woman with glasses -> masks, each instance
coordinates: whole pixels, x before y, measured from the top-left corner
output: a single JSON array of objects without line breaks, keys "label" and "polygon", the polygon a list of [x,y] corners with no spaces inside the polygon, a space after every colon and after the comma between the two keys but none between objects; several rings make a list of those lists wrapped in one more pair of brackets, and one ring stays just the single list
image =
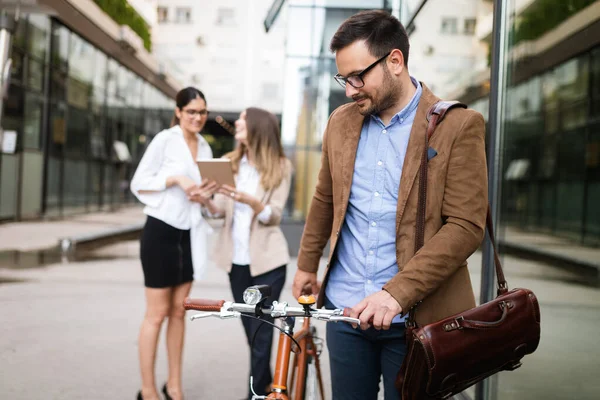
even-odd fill
[{"label": "woman with glasses", "polygon": [[196,160],[212,158],[212,151],[208,143],[200,134],[206,122],[208,113],[206,100],[202,92],[195,88],[189,87],[180,91],[176,96],[176,106],[172,127],[157,134],[147,148],[131,181],[131,190],[145,206],[144,210],[147,220],[142,232],[140,252],[145,284],[146,311],[138,339],[142,387],[136,398],[146,400],[160,399],[156,387],[154,370],[159,333],[164,320],[168,320],[166,338],[169,373],[168,380],[162,388],[165,399],[182,399],[181,371],[185,312],[182,306],[183,301],[190,291],[194,273],[201,275],[206,265],[206,235],[210,228],[202,216],[201,207],[217,188],[214,182],[202,181]]},{"label": "woman with glasses", "polygon": [[[281,145],[279,123],[276,116],[269,112],[258,108],[248,108],[240,114],[239,120],[235,121],[237,148],[223,157],[231,159],[236,179],[236,187],[221,185],[214,201],[208,201],[205,206],[213,216],[226,218],[213,257],[217,265],[228,272],[235,302],[243,302],[243,292],[249,286],[263,284],[270,285],[272,291],[267,304],[278,299],[286,279],[286,266],[289,261],[289,254],[287,242],[279,226],[284,208],[289,194],[292,170],[291,163],[285,156]],[[267,393],[272,380],[270,361],[273,330],[266,327],[258,331],[250,355],[254,389],[260,395]],[[242,319],[249,346],[261,322],[252,319]]]}]

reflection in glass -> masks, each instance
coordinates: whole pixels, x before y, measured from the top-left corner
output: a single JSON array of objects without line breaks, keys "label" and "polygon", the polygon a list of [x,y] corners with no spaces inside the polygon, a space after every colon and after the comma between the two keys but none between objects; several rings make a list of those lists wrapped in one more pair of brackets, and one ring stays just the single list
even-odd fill
[{"label": "reflection in glass", "polygon": [[44,76],[44,68],[43,64],[39,62],[29,58],[28,64],[28,68],[27,84],[29,88],[36,90],[41,92],[43,90]]},{"label": "reflection in glass", "polygon": [[62,162],[60,158],[51,155],[48,157],[46,177],[46,196],[44,200],[46,207],[46,213],[50,215],[58,215],[60,211],[61,176],[61,166]]},{"label": "reflection in glass", "polygon": [[94,80],[96,64],[96,60],[94,48],[86,41],[74,33],[71,36],[71,41],[69,51],[69,76],[77,79],[90,85]]},{"label": "reflection in glass", "polygon": [[47,16],[40,14],[30,14],[27,20],[29,28],[28,37],[28,44],[27,48],[29,53],[34,56],[43,61],[45,60],[46,51],[48,48],[48,40],[50,28],[50,20]]},{"label": "reflection in glass", "polygon": [[51,60],[52,64],[58,66],[62,67],[66,67],[68,60],[69,53],[70,31],[65,27],[57,23],[53,23],[52,28],[52,48],[53,52],[51,56]]},{"label": "reflection in glass", "polygon": [[24,148],[40,149],[41,141],[42,108],[43,102],[39,97],[28,92],[25,96],[24,121],[23,132],[23,144]]},{"label": "reflection in glass", "polygon": [[80,160],[64,159],[64,171],[66,179],[64,180],[63,187],[63,209],[65,214],[77,213],[83,211],[86,204],[87,196],[87,185],[88,163],[84,160]]}]

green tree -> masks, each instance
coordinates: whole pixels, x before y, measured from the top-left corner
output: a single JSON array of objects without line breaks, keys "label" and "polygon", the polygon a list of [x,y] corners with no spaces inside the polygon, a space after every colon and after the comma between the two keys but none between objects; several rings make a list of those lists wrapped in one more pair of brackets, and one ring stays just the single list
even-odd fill
[{"label": "green tree", "polygon": [[93,0],[96,4],[116,22],[121,25],[127,25],[136,33],[140,36],[144,43],[144,47],[149,51],[151,51],[151,38],[150,29],[144,20],[130,4],[125,0]]}]

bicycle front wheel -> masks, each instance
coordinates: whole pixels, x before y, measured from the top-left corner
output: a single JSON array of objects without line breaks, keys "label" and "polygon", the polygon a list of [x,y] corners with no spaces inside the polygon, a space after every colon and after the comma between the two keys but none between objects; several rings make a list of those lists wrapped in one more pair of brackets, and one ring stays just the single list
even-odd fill
[{"label": "bicycle front wheel", "polygon": [[320,376],[316,364],[316,359],[311,355],[307,357],[305,373],[304,382],[303,400],[323,400],[320,395],[319,380]]}]

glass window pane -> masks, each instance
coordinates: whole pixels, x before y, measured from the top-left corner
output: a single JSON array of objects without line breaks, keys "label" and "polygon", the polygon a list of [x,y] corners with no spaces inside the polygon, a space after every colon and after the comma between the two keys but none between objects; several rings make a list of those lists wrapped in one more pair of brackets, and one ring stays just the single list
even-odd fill
[{"label": "glass window pane", "polygon": [[53,65],[61,66],[66,67],[68,60],[69,51],[70,35],[70,31],[65,27],[61,25],[55,23],[52,30],[53,52],[51,56],[51,61]]},{"label": "glass window pane", "polygon": [[68,153],[74,156],[83,157],[87,156],[90,131],[89,124],[89,114],[87,110],[83,110],[73,107],[69,107],[67,130],[66,148]]},{"label": "glass window pane", "polygon": [[59,215],[60,211],[60,189],[61,173],[60,175],[61,167],[61,158],[50,155],[48,158],[47,168],[46,189],[46,196],[45,200],[46,210],[46,215],[53,216]]},{"label": "glass window pane", "polygon": [[95,88],[106,88],[106,83],[107,61],[107,57],[101,50],[96,50],[95,52],[94,59],[95,71],[93,83]]},{"label": "glass window pane", "polygon": [[[63,202],[63,209],[65,213],[75,213],[81,210],[81,207],[86,204],[87,196],[87,181],[88,165],[87,161],[64,159],[64,170],[67,171],[68,179],[64,179]],[[65,210],[68,206],[72,210]],[[76,209],[72,209],[72,207],[76,207]]]},{"label": "glass window pane", "polygon": [[44,77],[44,66],[42,63],[30,58],[28,63],[27,86],[32,89],[39,91],[43,91]]},{"label": "glass window pane", "polygon": [[109,59],[108,64],[108,68],[106,78],[108,93],[110,95],[114,95],[117,93],[118,81],[118,66],[117,62],[113,59]]},{"label": "glass window pane", "polygon": [[67,81],[67,102],[71,105],[83,109],[87,109],[89,106],[92,88],[89,83],[83,82],[73,78],[69,78]]},{"label": "glass window pane", "polygon": [[41,97],[31,93],[27,93],[25,96],[24,123],[23,132],[23,144],[24,148],[41,149],[41,132],[43,109],[43,101]]},{"label": "glass window pane", "polygon": [[69,55],[69,76],[76,78],[82,82],[91,83],[94,79],[96,61],[94,48],[89,43],[73,33],[71,36],[71,41]]},{"label": "glass window pane", "polygon": [[23,62],[24,56],[20,51],[13,47],[13,51],[11,56],[12,60],[11,71],[11,82],[22,82],[23,78],[24,65]]},{"label": "glass window pane", "polygon": [[50,153],[58,155],[62,153],[63,147],[66,141],[66,119],[65,121],[66,107],[63,103],[53,104],[50,110],[50,129],[51,139],[49,145]]},{"label": "glass window pane", "polygon": [[64,100],[66,97],[67,75],[65,71],[59,70],[54,68],[51,72],[51,85],[50,92],[51,98],[58,100]]},{"label": "glass window pane", "polygon": [[21,49],[25,50],[26,46],[26,32],[28,23],[26,14],[16,25],[15,32],[13,36],[13,46]]},{"label": "glass window pane", "polygon": [[45,60],[46,52],[48,48],[48,39],[50,31],[50,20],[47,16],[39,14],[30,14],[28,18],[29,33],[28,34],[28,44],[27,48],[29,53],[37,57],[41,60]]}]

